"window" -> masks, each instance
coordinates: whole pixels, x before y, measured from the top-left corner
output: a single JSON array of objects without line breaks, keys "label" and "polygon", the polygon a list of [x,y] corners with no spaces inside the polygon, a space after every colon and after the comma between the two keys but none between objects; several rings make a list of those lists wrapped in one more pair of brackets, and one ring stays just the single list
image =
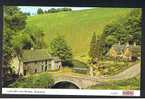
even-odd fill
[{"label": "window", "polygon": [[47,66],[45,66],[45,73],[47,70]]},{"label": "window", "polygon": [[43,70],[43,64],[42,66],[42,72]]},{"label": "window", "polygon": [[45,66],[47,66],[47,60],[45,60]]},{"label": "window", "polygon": [[24,75],[26,75],[27,74],[27,70],[24,70]]},{"label": "window", "polygon": [[35,69],[35,73],[37,73],[37,69]]}]

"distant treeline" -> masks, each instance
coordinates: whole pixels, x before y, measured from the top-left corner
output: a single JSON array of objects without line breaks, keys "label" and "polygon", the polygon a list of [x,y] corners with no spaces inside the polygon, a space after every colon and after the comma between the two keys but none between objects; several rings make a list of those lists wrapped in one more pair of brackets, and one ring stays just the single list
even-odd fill
[{"label": "distant treeline", "polygon": [[37,14],[50,13],[55,13],[65,11],[72,11],[72,9],[70,8],[59,8],[55,9],[57,8],[52,8],[47,10],[43,10],[40,8],[37,10]]}]

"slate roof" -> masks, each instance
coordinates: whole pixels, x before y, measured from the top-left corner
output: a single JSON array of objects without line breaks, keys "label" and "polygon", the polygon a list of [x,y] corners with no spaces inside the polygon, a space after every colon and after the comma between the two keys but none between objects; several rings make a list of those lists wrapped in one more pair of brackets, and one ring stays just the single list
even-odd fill
[{"label": "slate roof", "polygon": [[131,45],[125,48],[129,48],[133,53],[134,54],[140,53],[141,51],[141,46],[138,45],[136,46]]},{"label": "slate roof", "polygon": [[116,44],[112,46],[114,50],[115,49],[116,50],[118,54],[122,54],[120,53],[123,52],[123,51],[126,46],[124,45],[122,45]]},{"label": "slate roof", "polygon": [[52,59],[59,60],[59,58],[57,57],[52,57],[49,53],[47,49],[35,49],[33,50],[23,50],[22,57],[22,61],[25,62],[38,61],[43,60],[47,60]]},{"label": "slate roof", "polygon": [[120,53],[121,55],[121,51],[122,52],[127,48],[129,48],[131,50],[139,50],[137,51],[141,50],[141,47],[139,45],[133,46],[135,45],[128,45],[128,46],[124,44],[125,45],[114,44],[114,46],[113,44],[111,48],[115,49],[119,55]]}]

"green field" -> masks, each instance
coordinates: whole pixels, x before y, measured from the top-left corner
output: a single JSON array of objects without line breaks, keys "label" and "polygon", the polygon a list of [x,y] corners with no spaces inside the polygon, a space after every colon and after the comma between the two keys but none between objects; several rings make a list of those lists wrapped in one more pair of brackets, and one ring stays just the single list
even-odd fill
[{"label": "green field", "polygon": [[125,16],[129,13],[131,9],[127,8],[95,8],[91,9],[77,11],[73,11],[54,13],[48,14],[44,14],[32,16],[28,17],[27,22],[27,27],[31,27],[31,29],[36,29],[34,28],[38,27],[43,30],[45,34],[44,39],[44,40],[48,46],[52,39],[58,35],[63,35],[67,42],[71,47],[73,51],[73,54],[79,58],[81,56],[87,56],[89,48],[89,43],[91,39],[92,35],[93,31],[94,32],[98,35],[100,35],[102,32],[105,25],[110,23]]},{"label": "green field", "polygon": [[140,76],[136,76],[136,77],[125,80],[114,81],[109,84],[106,84],[102,85],[104,84],[97,86],[97,85],[89,87],[92,89],[96,89],[101,90],[99,89],[103,90],[101,89],[107,90],[111,90],[109,89],[114,90],[140,90]]}]

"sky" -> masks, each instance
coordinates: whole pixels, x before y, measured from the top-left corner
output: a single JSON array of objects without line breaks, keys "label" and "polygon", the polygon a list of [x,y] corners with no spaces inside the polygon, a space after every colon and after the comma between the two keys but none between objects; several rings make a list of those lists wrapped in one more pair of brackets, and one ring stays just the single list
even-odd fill
[{"label": "sky", "polygon": [[[22,12],[29,13],[32,15],[35,15],[37,12],[38,8],[40,8],[44,10],[47,10],[53,8],[65,8],[63,7],[46,7],[32,6],[19,6],[19,7]],[[73,10],[80,10],[87,9],[91,9],[91,7],[68,7],[66,8],[71,8]]]}]

